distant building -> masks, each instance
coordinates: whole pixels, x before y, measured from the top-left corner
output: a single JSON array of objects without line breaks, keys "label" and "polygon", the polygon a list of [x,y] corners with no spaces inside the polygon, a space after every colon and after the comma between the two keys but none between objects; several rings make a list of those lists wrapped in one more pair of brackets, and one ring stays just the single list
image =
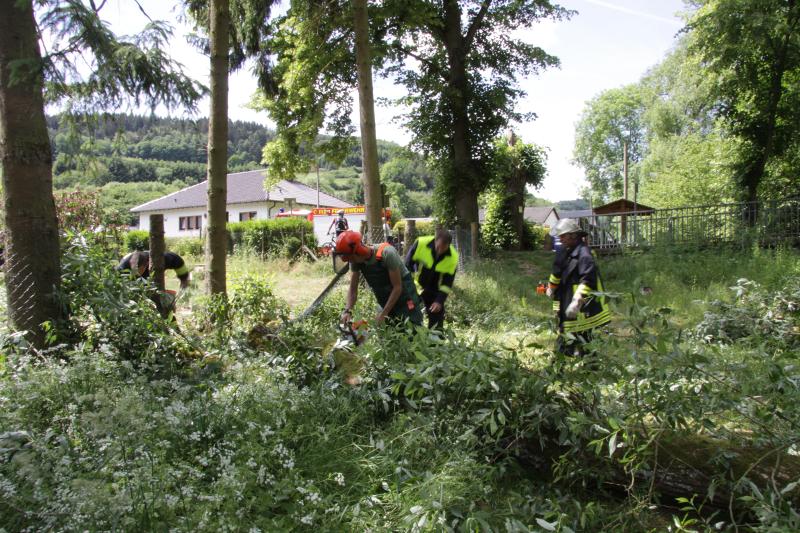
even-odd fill
[{"label": "distant building", "polygon": [[[231,174],[227,175],[227,216],[229,222],[274,218],[282,208],[287,212],[291,209],[295,213],[299,210],[310,210],[317,206],[317,197],[320,207],[344,208],[351,207],[349,203],[295,181],[280,180],[269,192],[264,189],[265,169]],[[139,215],[139,229],[149,231],[149,215],[154,214],[164,214],[165,237],[196,237],[201,235],[207,221],[207,181],[205,181],[135,207],[131,211]],[[286,199],[292,199],[291,207]]]}]

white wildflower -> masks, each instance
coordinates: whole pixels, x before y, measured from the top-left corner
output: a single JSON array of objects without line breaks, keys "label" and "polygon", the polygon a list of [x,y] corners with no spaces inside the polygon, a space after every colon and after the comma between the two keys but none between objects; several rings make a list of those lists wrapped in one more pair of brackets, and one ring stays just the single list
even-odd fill
[{"label": "white wildflower", "polygon": [[345,478],[343,474],[344,473],[338,472],[333,476],[335,481],[338,485],[343,486],[345,485]]}]

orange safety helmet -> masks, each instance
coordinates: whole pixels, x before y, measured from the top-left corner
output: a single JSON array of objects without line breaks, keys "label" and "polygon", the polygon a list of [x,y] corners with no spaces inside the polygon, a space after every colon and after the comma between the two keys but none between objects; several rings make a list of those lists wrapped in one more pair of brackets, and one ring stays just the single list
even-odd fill
[{"label": "orange safety helmet", "polygon": [[335,251],[343,260],[348,261],[352,255],[368,256],[371,250],[362,244],[362,237],[360,233],[352,230],[348,230],[341,233],[337,239]]}]

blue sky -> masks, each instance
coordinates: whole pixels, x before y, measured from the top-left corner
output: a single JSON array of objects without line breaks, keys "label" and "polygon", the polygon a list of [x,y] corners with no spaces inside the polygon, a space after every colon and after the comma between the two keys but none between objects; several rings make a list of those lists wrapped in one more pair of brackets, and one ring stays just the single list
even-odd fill
[{"label": "blue sky", "polygon": [[[572,19],[556,23],[545,22],[519,36],[560,58],[562,68],[546,71],[521,83],[528,95],[521,103],[521,111],[531,111],[539,115],[536,121],[515,125],[514,129],[524,142],[533,142],[549,148],[548,175],[542,188],[536,195],[555,201],[577,198],[583,183],[583,170],[570,164],[574,142],[574,127],[586,102],[604,90],[635,82],[650,68],[659,62],[672,47],[683,23],[677,14],[684,9],[683,0],[560,0],[561,6],[579,12]],[[166,7],[164,0],[145,0],[141,3],[153,18],[172,21],[176,25],[172,53],[175,58],[186,66],[188,72],[202,82],[207,83],[208,60],[193,50],[184,40],[185,28],[177,23],[175,12]],[[233,75],[230,81],[229,110],[231,118],[269,124],[264,114],[258,114],[244,107],[255,89],[255,80],[246,69]],[[129,33],[142,26],[144,20],[133,3],[125,0],[107,6],[104,12],[118,33]],[[401,110],[379,108],[376,112],[378,137],[403,144],[408,141],[408,134],[390,119]],[[375,80],[375,96],[401,96],[404,90],[385,80]],[[207,114],[208,102],[200,105],[200,113]],[[354,114],[354,123],[358,125],[358,115]]]}]

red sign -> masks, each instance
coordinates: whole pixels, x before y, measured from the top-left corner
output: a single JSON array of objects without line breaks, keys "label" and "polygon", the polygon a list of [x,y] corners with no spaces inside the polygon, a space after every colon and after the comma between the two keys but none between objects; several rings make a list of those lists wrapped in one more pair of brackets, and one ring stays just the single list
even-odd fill
[{"label": "red sign", "polygon": [[[359,214],[366,214],[365,206],[354,206],[356,207],[342,208],[332,208],[328,207],[324,208],[313,208],[311,213],[315,216],[334,216],[338,214],[338,211],[343,210],[346,215],[350,214],[354,215]],[[386,216],[391,217],[391,210],[386,208],[385,212]]]}]

